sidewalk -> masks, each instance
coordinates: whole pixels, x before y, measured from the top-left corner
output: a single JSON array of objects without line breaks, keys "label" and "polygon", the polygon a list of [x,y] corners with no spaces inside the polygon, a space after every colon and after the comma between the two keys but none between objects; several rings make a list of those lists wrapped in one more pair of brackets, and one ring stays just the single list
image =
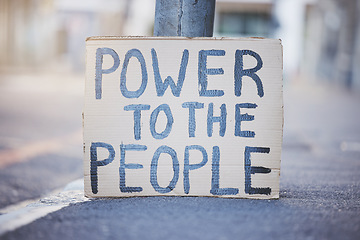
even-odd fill
[{"label": "sidewalk", "polygon": [[175,197],[152,197],[90,200],[73,204],[58,211],[49,214],[27,225],[1,236],[2,239],[148,239],[279,239],[360,239],[360,95],[325,86],[294,83],[284,87],[285,118],[283,150],[281,168],[280,200],[263,200]]}]

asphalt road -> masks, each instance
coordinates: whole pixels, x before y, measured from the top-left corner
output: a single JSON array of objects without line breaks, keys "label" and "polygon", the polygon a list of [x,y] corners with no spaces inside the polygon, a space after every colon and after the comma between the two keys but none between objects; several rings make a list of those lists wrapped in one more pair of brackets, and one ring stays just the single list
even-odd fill
[{"label": "asphalt road", "polygon": [[297,85],[285,86],[285,118],[283,151],[281,167],[280,200],[262,200],[180,197],[153,197],[106,199],[94,199],[74,203],[58,211],[49,214],[17,229],[3,234],[0,239],[302,239],[360,239],[360,120],[359,95],[334,88]]},{"label": "asphalt road", "polygon": [[34,199],[45,196],[51,192],[82,176],[82,140],[81,117],[83,97],[83,77],[66,74],[24,72],[14,74],[0,75],[0,195],[0,209],[25,200]]}]

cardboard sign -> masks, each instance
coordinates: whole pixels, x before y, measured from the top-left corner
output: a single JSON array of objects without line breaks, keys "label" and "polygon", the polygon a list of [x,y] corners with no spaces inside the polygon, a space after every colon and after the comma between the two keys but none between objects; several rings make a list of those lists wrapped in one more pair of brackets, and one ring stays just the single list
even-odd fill
[{"label": "cardboard sign", "polygon": [[87,55],[84,117],[84,169],[85,195],[89,197],[119,197],[164,195],[169,196],[208,196],[270,199],[279,197],[280,160],[281,156],[283,117],[282,74],[282,48],[280,40],[252,38],[228,39],[205,38],[111,37],[94,37],[87,39],[86,45]]}]

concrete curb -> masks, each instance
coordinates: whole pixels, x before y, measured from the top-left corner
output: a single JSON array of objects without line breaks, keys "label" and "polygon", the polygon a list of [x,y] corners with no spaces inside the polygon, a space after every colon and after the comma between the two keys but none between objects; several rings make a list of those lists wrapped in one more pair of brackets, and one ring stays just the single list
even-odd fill
[{"label": "concrete curb", "polygon": [[[83,186],[83,179],[78,179],[66,185],[62,192],[40,199],[29,204],[24,207],[21,207],[24,203],[28,203],[28,201],[14,205],[10,206],[0,210],[1,213],[5,212],[6,213],[0,216],[0,236],[7,232],[12,231],[18,228],[28,224],[48,214],[59,210],[70,205],[70,204],[87,201],[88,199],[84,197]],[[15,209],[15,210],[8,212],[8,209]],[[16,207],[20,206],[20,208]]]}]

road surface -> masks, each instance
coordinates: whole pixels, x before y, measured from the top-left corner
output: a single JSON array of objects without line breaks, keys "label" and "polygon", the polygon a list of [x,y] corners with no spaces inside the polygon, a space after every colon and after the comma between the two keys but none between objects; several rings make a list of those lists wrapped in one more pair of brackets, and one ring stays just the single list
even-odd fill
[{"label": "road surface", "polygon": [[[302,239],[360,239],[360,107],[360,95],[326,86],[293,83],[284,87],[285,117],[283,150],[281,167],[280,200],[261,200],[182,197],[151,197],[108,199],[83,199],[82,194],[81,179],[73,189],[69,188],[61,193],[34,203],[26,208],[17,210],[24,214],[31,207],[41,209],[48,207],[55,208],[43,214],[39,214],[31,221],[10,231],[4,231],[0,239]],[[0,219],[10,219],[11,212],[0,216]]]},{"label": "road surface", "polygon": [[82,140],[81,117],[83,98],[83,76],[64,74],[36,73],[17,73],[15,74],[0,75],[0,182],[0,209],[25,200],[39,198],[58,188],[62,187],[70,181],[82,177]]}]

